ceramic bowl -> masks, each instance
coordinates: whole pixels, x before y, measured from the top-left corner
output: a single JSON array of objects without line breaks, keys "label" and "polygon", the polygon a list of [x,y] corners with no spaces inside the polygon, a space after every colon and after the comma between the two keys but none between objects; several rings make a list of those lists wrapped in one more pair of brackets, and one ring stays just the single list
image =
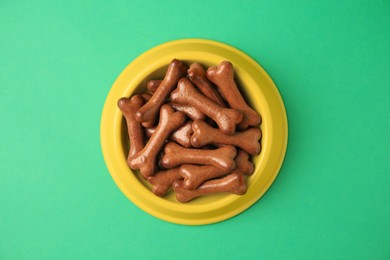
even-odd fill
[{"label": "ceramic bowl", "polygon": [[[153,48],[144,53],[130,63],[123,71],[113,85],[107,97],[102,114],[101,125],[101,143],[103,155],[110,174],[119,188],[133,203],[146,212],[160,219],[178,224],[193,225],[209,224],[228,219],[244,211],[256,202],[267,190],[271,185],[276,177],[282,164],[286,150],[288,132],[286,111],[281,97],[276,86],[270,77],[260,65],[242,51],[230,46],[216,41],[200,39],[184,39],[166,43]],[[262,149],[260,154],[252,157],[255,167],[254,174],[247,178],[248,189],[245,195],[219,194],[201,197],[186,203],[181,203],[176,200],[173,192],[162,198],[158,197],[152,193],[150,184],[143,179],[140,174],[130,169],[126,162],[129,146],[125,120],[117,106],[118,99],[146,91],[146,82],[151,79],[162,79],[170,62],[175,58],[181,60],[188,65],[195,61],[206,67],[217,65],[224,60],[231,61],[234,67],[236,82],[241,92],[251,107],[260,113],[262,117],[262,122],[260,126],[262,133],[261,145]]]}]

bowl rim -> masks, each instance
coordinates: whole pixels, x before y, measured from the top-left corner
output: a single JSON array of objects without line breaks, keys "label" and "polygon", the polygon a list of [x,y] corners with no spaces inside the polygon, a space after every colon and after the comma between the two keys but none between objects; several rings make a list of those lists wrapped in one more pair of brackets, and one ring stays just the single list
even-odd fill
[{"label": "bowl rim", "polygon": [[[288,143],[288,127],[286,110],[281,96],[274,82],[265,70],[247,54],[229,45],[213,40],[194,38],[175,40],[161,44],[148,50],[140,55],[127,65],[115,81],[108,94],[103,108],[100,127],[100,139],[103,156],[110,174],[119,188],[133,203],[146,212],[160,219],[177,224],[196,225],[210,224],[228,219],[244,211],[251,206],[264,195],[276,178],[283,163]],[[118,155],[123,157],[123,147],[117,143],[121,136],[121,130],[119,126],[123,117],[116,105],[117,100],[122,96],[129,96],[153,69],[163,66],[167,66],[172,58],[180,57],[184,60],[192,55],[198,55],[203,52],[207,56],[196,60],[214,60],[222,58],[229,60],[242,60],[246,65],[237,65],[232,61],[239,78],[244,77],[252,78],[257,76],[249,76],[249,67],[252,73],[259,73],[267,81],[270,95],[272,95],[273,107],[279,112],[276,118],[268,118],[270,126],[267,136],[272,139],[272,145],[278,145],[273,158],[269,158],[270,154],[259,153],[265,163],[272,159],[272,174],[266,173],[252,176],[254,183],[259,183],[259,190],[252,189],[248,196],[249,188],[247,194],[240,196],[231,194],[223,196],[204,205],[194,203],[180,204],[158,197],[150,192],[141,182],[137,181],[135,174],[124,175],[122,171],[126,169],[131,172],[126,163],[126,158],[118,159]],[[259,85],[251,88],[251,94],[258,94]],[[267,175],[267,181],[260,183],[259,178]],[[255,171],[259,171],[260,166],[256,166]],[[271,142],[266,142],[267,146],[271,146]],[[263,149],[272,149],[272,147],[263,147]],[[131,183],[131,189],[129,189],[128,183]],[[132,75],[130,81],[128,75]]]}]

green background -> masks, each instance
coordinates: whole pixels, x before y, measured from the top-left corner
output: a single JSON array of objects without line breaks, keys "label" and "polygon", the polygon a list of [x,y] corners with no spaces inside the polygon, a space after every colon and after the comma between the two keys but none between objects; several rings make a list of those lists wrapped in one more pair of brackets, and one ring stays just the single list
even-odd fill
[{"label": "green background", "polygon": [[[0,6],[0,259],[210,259],[390,259],[390,107],[390,1],[307,1],[301,0],[249,1],[108,1],[21,1],[1,0]],[[140,210],[121,193],[110,176],[102,157],[99,127],[104,101],[114,81],[127,64],[149,48],[171,40],[194,37],[217,40],[231,45],[247,53],[262,65],[274,80],[285,102],[289,123],[289,142],[285,161],[277,179],[263,198],[243,213],[229,220],[217,224],[193,227],[166,223]]]}]

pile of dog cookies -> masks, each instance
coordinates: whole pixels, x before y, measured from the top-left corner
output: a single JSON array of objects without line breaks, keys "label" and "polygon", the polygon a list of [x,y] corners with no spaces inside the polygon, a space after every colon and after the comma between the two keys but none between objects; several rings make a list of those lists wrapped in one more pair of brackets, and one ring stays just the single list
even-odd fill
[{"label": "pile of dog cookies", "polygon": [[225,192],[241,195],[247,192],[246,175],[251,175],[254,170],[254,166],[249,156],[259,154],[261,149],[260,141],[262,134],[259,126],[262,117],[246,103],[235,82],[233,64],[228,61],[223,61],[217,66],[210,67],[206,70],[199,63],[192,63],[188,68],[181,60],[173,59],[169,65],[163,80],[151,80],[147,82],[147,92],[135,95],[129,98],[123,97],[118,100],[118,106],[126,120],[130,146],[127,162],[130,168],[134,170],[139,170],[140,174],[153,185],[153,193],[162,197],[172,188],[179,202],[186,202],[203,195]]}]

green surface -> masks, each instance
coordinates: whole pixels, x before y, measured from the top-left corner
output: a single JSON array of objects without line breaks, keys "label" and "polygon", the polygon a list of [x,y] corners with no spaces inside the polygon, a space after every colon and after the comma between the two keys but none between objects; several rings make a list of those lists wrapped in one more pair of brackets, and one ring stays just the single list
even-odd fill
[{"label": "green surface", "polygon": [[[160,259],[253,259],[390,259],[390,106],[388,100],[390,96],[390,1],[384,1],[219,1],[166,1],[163,5],[153,1],[4,1],[0,2],[0,259]],[[225,222],[206,226],[192,227],[171,224],[157,219],[141,211],[119,191],[106,168],[100,148],[99,127],[103,104],[113,82],[127,64],[144,51],[168,40],[197,37],[220,41],[241,49],[260,63],[273,78],[284,99],[289,119],[289,144],[284,164],[276,181],[264,197],[248,210]]]}]

